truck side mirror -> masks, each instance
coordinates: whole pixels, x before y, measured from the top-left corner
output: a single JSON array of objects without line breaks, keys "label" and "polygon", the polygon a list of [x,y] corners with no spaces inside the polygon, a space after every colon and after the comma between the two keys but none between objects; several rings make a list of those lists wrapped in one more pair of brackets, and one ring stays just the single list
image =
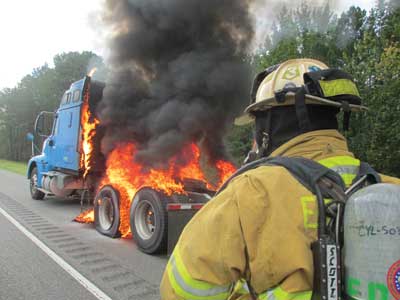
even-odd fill
[{"label": "truck side mirror", "polygon": [[35,122],[35,126],[34,129],[35,133],[41,136],[42,136],[43,129],[44,123],[44,114],[42,113],[40,113]]},{"label": "truck side mirror", "polygon": [[39,114],[35,122],[35,124],[34,129],[36,134],[42,137],[47,137],[52,134],[51,133],[52,124],[53,124],[55,116],[56,116],[54,112],[46,112],[44,111]]},{"label": "truck side mirror", "polygon": [[34,140],[34,135],[33,134],[29,132],[28,134],[27,132],[26,138],[28,141],[33,142]]}]

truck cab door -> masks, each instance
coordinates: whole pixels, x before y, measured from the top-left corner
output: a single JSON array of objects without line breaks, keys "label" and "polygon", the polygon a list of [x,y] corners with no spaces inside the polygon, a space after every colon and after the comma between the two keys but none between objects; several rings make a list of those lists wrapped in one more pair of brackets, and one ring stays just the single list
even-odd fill
[{"label": "truck cab door", "polygon": [[66,102],[62,103],[58,112],[58,122],[54,136],[57,141],[57,155],[56,153],[57,160],[56,167],[63,169],[66,169],[74,171],[78,171],[80,166],[79,140],[80,138],[80,122],[81,100],[81,89],[75,87],[68,92],[67,93],[67,98]]},{"label": "truck cab door", "polygon": [[43,156],[40,162],[43,164],[43,169],[46,170],[51,169],[54,162],[56,158],[56,146],[57,142],[54,133],[57,127],[58,122],[58,118],[56,113],[50,112],[41,112],[37,118],[35,124],[35,134],[39,136],[44,139],[43,144],[42,152]]}]

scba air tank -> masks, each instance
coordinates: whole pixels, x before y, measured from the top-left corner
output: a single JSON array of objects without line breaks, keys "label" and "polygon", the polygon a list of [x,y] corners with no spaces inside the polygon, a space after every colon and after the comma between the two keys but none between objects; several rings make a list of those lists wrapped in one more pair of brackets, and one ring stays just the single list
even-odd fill
[{"label": "scba air tank", "polygon": [[375,184],[362,189],[350,197],[346,205],[344,220],[344,258],[346,285],[346,293],[351,299],[382,300],[400,299],[400,186],[389,184]]}]

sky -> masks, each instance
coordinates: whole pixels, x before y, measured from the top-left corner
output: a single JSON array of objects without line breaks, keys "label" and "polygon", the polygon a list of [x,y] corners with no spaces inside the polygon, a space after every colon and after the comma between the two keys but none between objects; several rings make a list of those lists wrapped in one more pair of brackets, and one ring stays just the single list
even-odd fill
[{"label": "sky", "polygon": [[96,40],[96,32],[90,25],[89,15],[95,15],[101,4],[101,0],[0,0],[0,37],[1,41],[0,52],[0,89],[15,86],[20,79],[31,72],[35,68],[47,63],[52,64],[53,57],[57,54],[64,52],[89,50],[102,55],[101,45]]},{"label": "sky", "polygon": [[[7,87],[13,87],[26,75],[32,72],[32,70],[47,63],[51,66],[53,58],[56,54],[72,51],[92,51],[100,56],[106,53],[105,46],[94,25],[92,20],[99,16],[99,11],[104,0],[1,0],[0,5],[0,89]],[[339,0],[339,11],[354,5],[369,9],[374,5],[374,0]]]}]

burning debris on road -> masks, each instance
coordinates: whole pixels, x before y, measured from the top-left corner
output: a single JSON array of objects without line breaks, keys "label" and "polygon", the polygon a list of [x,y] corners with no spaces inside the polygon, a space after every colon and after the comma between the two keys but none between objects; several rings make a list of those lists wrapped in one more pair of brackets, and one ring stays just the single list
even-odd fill
[{"label": "burning debris on road", "polygon": [[94,209],[92,208],[83,212],[73,220],[80,223],[93,223],[94,221]]}]

